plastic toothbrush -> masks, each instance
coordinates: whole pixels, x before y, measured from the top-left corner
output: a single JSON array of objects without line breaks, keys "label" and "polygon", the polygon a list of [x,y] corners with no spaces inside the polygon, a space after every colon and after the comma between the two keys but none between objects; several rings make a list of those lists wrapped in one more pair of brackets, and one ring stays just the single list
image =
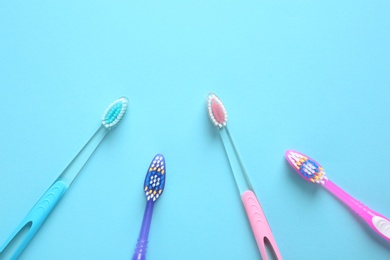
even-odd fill
[{"label": "plastic toothbrush", "polygon": [[288,162],[301,177],[310,182],[320,184],[336,197],[347,205],[371,227],[375,232],[388,241],[390,241],[390,220],[382,215],[370,209],[344,191],[334,183],[328,179],[324,170],[321,165],[309,157],[299,152],[292,150],[288,150],[285,155]]},{"label": "plastic toothbrush", "polygon": [[148,240],[148,236],[151,223],[154,205],[157,200],[162,194],[164,189],[166,177],[166,168],[164,156],[160,154],[157,154],[152,161],[149,167],[145,178],[144,185],[144,190],[147,202],[145,208],[144,215],[140,232],[134,254],[133,255],[132,260],[143,260],[145,259]]},{"label": "plastic toothbrush", "polygon": [[269,225],[257,198],[254,192],[254,190],[247,174],[226,124],[227,120],[227,113],[224,106],[218,97],[213,93],[209,93],[207,101],[207,107],[209,116],[212,122],[217,128],[223,142],[226,153],[227,153],[231,168],[243,202],[246,212],[248,218],[255,238],[261,255],[264,260],[268,259],[265,243],[269,241],[269,245],[277,259],[281,260],[282,258],[281,254],[278,248]]},{"label": "plastic toothbrush", "polygon": [[0,249],[0,259],[15,259],[19,256],[57,204],[74,180],[78,175],[87,161],[108,132],[120,122],[126,111],[128,106],[128,100],[126,97],[122,97],[110,104],[104,113],[102,119],[102,124],[75,157],[33,207],[27,215],[7,240]]}]

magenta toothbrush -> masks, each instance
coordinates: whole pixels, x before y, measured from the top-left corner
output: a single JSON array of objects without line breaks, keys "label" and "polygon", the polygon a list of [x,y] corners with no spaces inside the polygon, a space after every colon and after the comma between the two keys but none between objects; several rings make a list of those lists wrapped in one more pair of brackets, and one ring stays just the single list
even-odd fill
[{"label": "magenta toothbrush", "polygon": [[144,190],[147,202],[146,205],[142,224],[135,251],[133,255],[132,260],[144,260],[145,258],[149,231],[155,202],[156,202],[163,192],[165,184],[166,175],[166,171],[165,160],[162,154],[157,154],[154,158],[149,167],[145,178],[144,185]]},{"label": "magenta toothbrush", "polygon": [[390,221],[382,215],[370,209],[357,200],[356,200],[327,178],[324,170],[319,163],[307,156],[292,150],[288,150],[286,153],[286,158],[288,162],[295,170],[302,177],[309,182],[321,184],[323,186],[330,192],[348,206],[370,226],[375,232],[388,241],[390,241]]},{"label": "magenta toothbrush", "polygon": [[208,113],[212,122],[218,129],[226,151],[234,177],[240,193],[246,212],[248,218],[254,235],[261,255],[264,260],[268,259],[265,243],[269,241],[269,246],[273,251],[277,259],[281,260],[282,257],[272,233],[269,225],[260,205],[240,157],[226,124],[227,120],[227,113],[224,106],[218,97],[213,92],[208,95],[207,103]]}]

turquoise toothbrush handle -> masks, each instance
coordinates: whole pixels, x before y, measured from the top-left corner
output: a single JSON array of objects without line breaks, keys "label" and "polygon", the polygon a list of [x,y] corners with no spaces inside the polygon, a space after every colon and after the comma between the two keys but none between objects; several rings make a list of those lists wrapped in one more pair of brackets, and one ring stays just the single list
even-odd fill
[{"label": "turquoise toothbrush handle", "polygon": [[0,259],[17,259],[18,257],[41,226],[45,220],[52,211],[64,194],[68,187],[66,183],[62,181],[56,181],[43,195],[30,211],[24,219],[0,249]]}]

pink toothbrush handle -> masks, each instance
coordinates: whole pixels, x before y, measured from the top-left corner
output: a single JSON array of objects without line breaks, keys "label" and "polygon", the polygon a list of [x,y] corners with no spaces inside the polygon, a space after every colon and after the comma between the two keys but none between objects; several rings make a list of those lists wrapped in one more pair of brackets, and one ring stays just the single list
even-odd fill
[{"label": "pink toothbrush handle", "polygon": [[251,190],[246,190],[242,195],[242,199],[249,221],[254,235],[263,260],[268,260],[268,257],[265,245],[265,239],[267,239],[278,260],[282,259],[281,255],[268,223],[260,205],[256,196]]},{"label": "pink toothbrush handle", "polygon": [[324,187],[327,189],[339,199],[347,205],[359,216],[377,233],[382,237],[388,241],[390,241],[390,220],[378,213],[370,209],[360,202],[356,200],[351,196],[335,184],[329,180],[324,182]]}]

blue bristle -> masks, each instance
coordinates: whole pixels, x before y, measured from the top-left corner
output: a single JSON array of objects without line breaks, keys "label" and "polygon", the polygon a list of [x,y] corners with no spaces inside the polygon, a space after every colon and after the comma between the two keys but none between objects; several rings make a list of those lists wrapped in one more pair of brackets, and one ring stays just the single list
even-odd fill
[{"label": "blue bristle", "polygon": [[[315,177],[319,171],[319,167],[316,162],[315,162],[311,160],[308,160],[304,162],[300,168],[300,173],[307,178],[310,179]],[[307,173],[305,170],[305,169],[307,165],[313,165],[314,167],[314,173],[312,174]],[[311,166],[310,168],[312,168]]]},{"label": "blue bristle", "polygon": [[109,124],[113,122],[114,120],[115,122],[115,120],[119,114],[122,108],[122,103],[117,103],[119,104],[114,105],[108,113],[107,113],[105,121]]},{"label": "blue bristle", "polygon": [[128,100],[125,96],[111,103],[104,113],[102,117],[102,123],[108,130],[118,124],[124,115],[127,109],[128,104]]},{"label": "blue bristle", "polygon": [[[164,189],[165,179],[165,166],[163,170],[161,167],[166,164],[162,155],[156,155],[152,161],[148,169],[148,171],[145,177],[144,185],[146,193],[145,194],[147,198],[147,200],[151,200],[156,201],[162,193],[163,189]],[[164,170],[164,174],[162,173]],[[152,193],[149,192],[152,191]]]}]

